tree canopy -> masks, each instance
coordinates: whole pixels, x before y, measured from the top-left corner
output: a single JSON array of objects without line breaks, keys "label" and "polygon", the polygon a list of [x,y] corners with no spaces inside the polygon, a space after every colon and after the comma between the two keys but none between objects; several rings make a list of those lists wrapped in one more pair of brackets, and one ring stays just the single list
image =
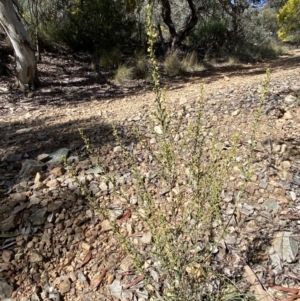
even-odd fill
[{"label": "tree canopy", "polygon": [[299,39],[300,37],[300,0],[288,0],[286,4],[279,10],[278,16],[278,20],[280,28],[279,27],[278,35],[281,40],[285,40],[289,37],[293,36],[294,38]]}]

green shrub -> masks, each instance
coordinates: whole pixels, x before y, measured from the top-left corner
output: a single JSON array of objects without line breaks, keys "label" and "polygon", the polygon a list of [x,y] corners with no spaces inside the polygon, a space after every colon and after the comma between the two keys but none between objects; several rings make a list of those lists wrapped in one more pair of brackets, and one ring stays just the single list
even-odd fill
[{"label": "green shrub", "polygon": [[[120,156],[129,163],[134,185],[134,192],[137,202],[133,203],[130,196],[123,190],[119,181],[110,173],[104,171],[109,170],[98,158],[98,163],[103,173],[101,180],[112,183],[113,192],[120,202],[119,206],[130,209],[131,216],[147,236],[148,243],[143,243],[134,237],[126,235],[125,227],[111,216],[109,208],[104,202],[100,202],[88,194],[87,190],[73,173],[73,178],[78,182],[82,192],[96,211],[110,221],[113,233],[119,238],[122,247],[130,257],[137,271],[144,276],[144,282],[151,300],[180,301],[185,300],[191,301],[207,300],[240,300],[241,295],[226,277],[222,277],[222,271],[213,262],[213,252],[226,234],[228,222],[223,219],[221,208],[221,192],[228,179],[237,154],[239,137],[234,137],[229,150],[223,144],[216,133],[210,132],[203,125],[203,105],[204,101],[202,88],[200,88],[198,99],[191,108],[195,114],[191,115],[185,106],[178,106],[172,110],[166,99],[165,91],[162,87],[158,64],[155,58],[153,47],[156,34],[149,7],[148,16],[149,56],[152,68],[153,86],[156,107],[147,125],[147,129],[155,140],[154,144],[137,129],[133,129],[137,142],[136,146],[128,150],[115,126],[113,132],[121,151]],[[264,96],[267,91],[269,76],[262,90],[260,109],[255,113],[248,162],[242,162],[245,182],[250,178],[249,166],[255,147],[255,135],[261,115]],[[87,150],[94,155],[88,140],[81,131]],[[239,187],[239,198],[243,199],[244,187]],[[149,181],[149,172],[155,168],[155,176]],[[143,163],[138,158],[138,153],[143,150]],[[129,67],[121,66],[120,70],[128,71]]]},{"label": "green shrub", "polygon": [[76,0],[71,0],[61,1],[57,0],[49,1],[44,1],[37,6],[32,5],[33,1],[24,1],[19,1],[19,9],[26,24],[33,41],[36,41],[36,32],[42,44],[51,46],[51,42],[60,43],[67,45],[76,51],[81,50],[94,52],[100,49],[110,50],[116,48],[120,45],[130,47],[132,40],[131,38],[136,29],[136,24],[131,9],[127,6],[127,2],[106,0],[88,0],[84,1]]},{"label": "green shrub", "polygon": [[203,23],[194,33],[194,39],[196,39],[196,43],[206,51],[212,51],[216,52],[217,51],[225,44],[226,40],[227,26],[227,22],[224,20],[216,20],[212,19]]},{"label": "green shrub", "polygon": [[284,6],[280,9],[277,17],[279,25],[278,35],[281,40],[285,40],[291,35],[298,36],[298,39],[300,39],[300,23],[299,16],[300,4],[300,0],[288,0]]}]

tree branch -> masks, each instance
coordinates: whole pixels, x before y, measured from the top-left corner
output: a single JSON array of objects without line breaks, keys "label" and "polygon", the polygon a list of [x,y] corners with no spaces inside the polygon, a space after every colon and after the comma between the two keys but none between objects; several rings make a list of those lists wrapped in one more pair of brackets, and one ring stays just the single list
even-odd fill
[{"label": "tree branch", "polygon": [[187,17],[185,21],[185,24],[179,33],[179,41],[183,40],[190,32],[195,26],[197,24],[198,20],[197,14],[197,10],[192,0],[187,0],[188,3],[191,11],[189,15]]},{"label": "tree branch", "polygon": [[176,44],[177,45],[188,35],[198,22],[197,11],[196,7],[193,1],[194,0],[186,0],[188,4],[190,9],[190,13],[186,18],[186,19],[182,28],[177,32],[171,16],[171,6],[169,0],[160,0],[160,1],[162,5],[162,12],[161,14],[165,24],[168,26],[169,31],[171,38],[171,47],[174,48]]},{"label": "tree branch", "polygon": [[161,14],[164,21],[167,26],[168,26],[170,34],[172,38],[176,36],[177,34],[176,30],[171,17],[171,7],[169,1],[170,0],[161,0],[162,8],[162,14]]}]

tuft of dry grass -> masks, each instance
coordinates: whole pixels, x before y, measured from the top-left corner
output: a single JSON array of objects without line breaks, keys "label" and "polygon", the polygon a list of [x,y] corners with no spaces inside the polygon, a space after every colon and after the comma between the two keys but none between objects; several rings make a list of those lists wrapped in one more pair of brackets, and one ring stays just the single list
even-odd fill
[{"label": "tuft of dry grass", "polygon": [[148,72],[148,60],[147,56],[143,53],[141,52],[139,52],[135,54],[135,67],[134,67],[136,75],[141,78],[147,77],[146,76]]},{"label": "tuft of dry grass", "polygon": [[133,79],[134,75],[134,68],[132,67],[130,67],[124,64],[123,64],[119,66],[116,71],[115,74],[114,78],[117,83],[122,84]]},{"label": "tuft of dry grass", "polygon": [[121,52],[119,49],[115,48],[109,51],[103,50],[102,49],[98,55],[99,59],[99,66],[104,68],[107,69],[116,67],[119,64],[121,56]]},{"label": "tuft of dry grass", "polygon": [[192,52],[187,54],[183,59],[181,63],[182,69],[186,72],[201,71],[205,69],[204,65],[199,62],[198,55],[196,51],[194,51]]},{"label": "tuft of dry grass", "polygon": [[174,76],[181,74],[184,70],[183,71],[182,63],[180,60],[179,53],[176,51],[172,51],[167,54],[165,58],[164,65],[165,72],[169,75]]}]

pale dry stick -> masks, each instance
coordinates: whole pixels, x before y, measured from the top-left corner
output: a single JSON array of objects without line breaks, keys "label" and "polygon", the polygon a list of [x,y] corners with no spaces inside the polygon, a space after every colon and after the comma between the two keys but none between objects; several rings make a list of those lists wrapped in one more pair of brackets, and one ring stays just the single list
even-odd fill
[{"label": "pale dry stick", "polygon": [[262,301],[274,301],[274,300],[269,294],[262,286],[259,280],[252,270],[248,265],[245,265],[244,268],[245,273],[244,274],[248,283],[251,285],[251,289],[253,290],[254,296],[255,296],[257,300]]}]

